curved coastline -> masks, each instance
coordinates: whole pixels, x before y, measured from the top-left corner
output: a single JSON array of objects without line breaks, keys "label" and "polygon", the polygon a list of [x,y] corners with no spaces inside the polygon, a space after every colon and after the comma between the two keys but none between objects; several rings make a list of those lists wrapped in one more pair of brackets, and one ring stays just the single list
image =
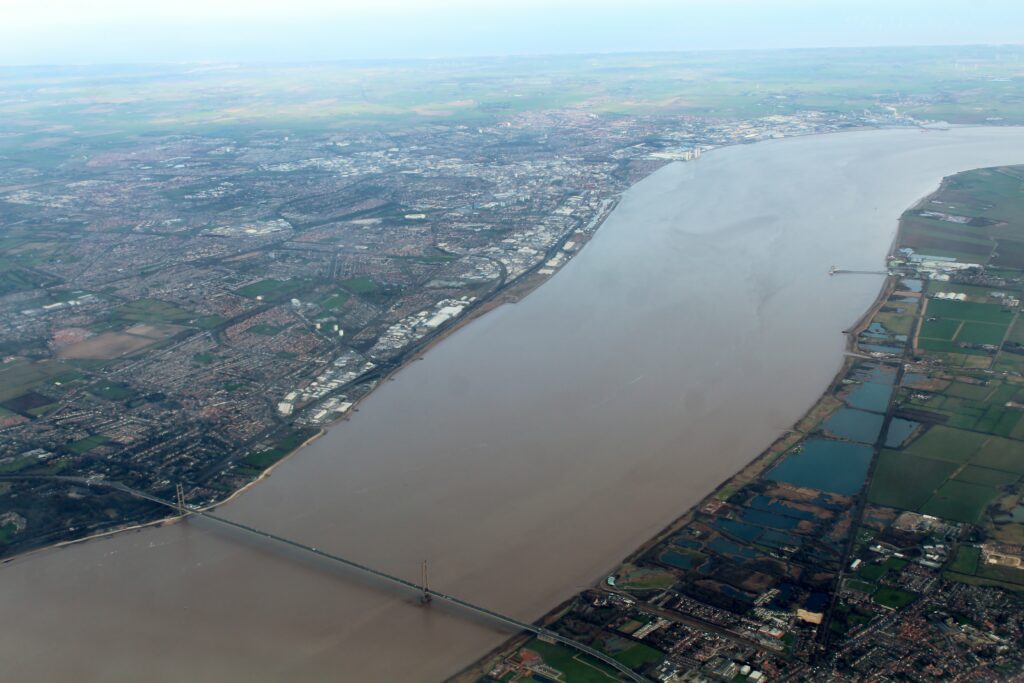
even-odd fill
[{"label": "curved coastline", "polygon": [[[817,400],[808,407],[807,411],[775,440],[738,471],[722,481],[705,496],[651,537],[647,538],[622,560],[604,568],[599,576],[614,575],[618,569],[636,560],[690,522],[694,514],[702,505],[721,497],[741,478],[745,481],[756,478],[769,468],[778,456],[792,447],[793,443],[810,435],[799,427],[811,419],[858,360],[850,355],[857,349],[857,339],[895,290],[900,279],[900,275],[889,275],[884,280],[875,300],[851,326],[842,332],[846,337],[846,354],[840,366]],[[473,683],[490,670],[501,659],[512,655],[532,638],[533,634],[518,633],[512,636],[467,666],[445,679],[445,683]],[[533,623],[549,626],[557,621],[578,597],[573,595],[553,607]],[[950,178],[944,177],[934,189],[906,207],[906,211],[920,208],[945,188]],[[898,218],[899,226],[893,237],[883,265],[894,255],[901,236],[902,220]],[[604,579],[598,578],[591,587],[599,589]]]},{"label": "curved coastline", "polygon": [[[398,364],[381,375],[372,389],[354,400],[348,412],[325,423],[313,434],[272,464],[263,469],[260,474],[225,497],[196,508],[202,511],[211,511],[230,503],[271,476],[275,469],[297,456],[310,445],[351,419],[362,403],[371,397],[383,383],[393,379],[400,372],[456,332],[503,305],[516,303],[532,293],[557,274],[543,277],[537,273],[572,235],[570,232],[558,241],[541,261],[511,282],[503,285],[469,308],[465,314],[428,337],[404,354]],[[179,515],[170,515],[156,519],[107,528],[81,537],[54,542],[0,558],[0,564],[5,564],[21,558],[134,531],[176,523],[182,519]],[[614,210],[621,198],[620,194],[609,198],[610,204],[596,222],[588,238],[577,247],[577,253],[583,250]]]},{"label": "curved coastline", "polygon": [[[406,354],[399,364],[382,375],[374,388],[354,401],[348,414],[335,418],[322,425],[317,432],[263,470],[254,478],[225,497],[203,506],[200,510],[212,510],[230,503],[272,475],[273,471],[296,456],[308,446],[349,420],[363,402],[369,398],[383,383],[392,379],[414,361],[422,359],[422,355],[473,321],[503,305],[517,302],[532,293],[555,275],[540,277],[537,272],[545,263],[541,261],[513,282],[508,283],[489,295],[488,299],[473,306],[467,313],[426,340],[412,352]],[[45,552],[143,529],[176,523],[181,517],[171,515],[148,521],[112,527],[78,538],[63,540],[29,549],[0,559],[0,564]],[[610,198],[612,203],[606,212],[598,220],[590,236],[595,235],[619,203],[622,194],[660,170],[662,166],[637,181],[623,192]],[[897,127],[859,127],[846,130],[795,136],[785,139],[802,138],[883,130],[903,130]],[[749,143],[738,143],[715,147],[703,153],[707,154]],[[782,140],[760,140],[753,144],[765,144]],[[590,243],[589,238],[578,249],[578,254]],[[554,252],[565,242],[564,238],[554,248]],[[970,124],[955,127],[978,127]],[[680,162],[669,162],[664,165],[684,163]]]},{"label": "curved coastline", "polygon": [[[262,513],[260,510],[253,508],[254,505],[258,506],[271,506],[279,502],[280,496],[283,492],[280,487],[274,486],[275,491],[271,491],[262,496],[263,500],[251,503],[247,503],[249,496],[236,498],[232,506],[228,510],[230,514],[251,515],[255,515],[262,518]],[[372,392],[368,398],[368,402],[374,404],[373,412],[380,414],[393,398],[397,388],[402,386],[402,391],[406,390],[402,382],[389,384],[396,389],[391,389],[387,392],[380,392],[376,391]],[[311,453],[311,461],[321,460],[322,461],[327,453],[331,449],[325,446],[326,439],[320,438],[310,445],[300,450],[307,451],[308,449]],[[280,471],[292,480],[282,487],[287,489],[289,485],[293,485],[302,478],[296,479],[296,464],[305,460],[290,458],[285,460],[291,464],[287,467],[282,467]],[[483,323],[489,330],[493,328],[496,323],[492,322],[487,322],[494,318],[509,318],[508,307],[500,307],[498,311],[494,311],[494,316],[489,315],[476,319]],[[458,344],[461,351],[469,344],[480,337],[480,330],[473,330],[478,326],[464,326],[460,328],[460,332],[469,333],[467,339]],[[412,390],[415,391],[417,386],[422,386],[424,380],[422,371],[416,370],[410,380],[412,386]],[[432,660],[432,665],[426,668],[431,671],[438,672],[446,669],[450,671],[458,666],[446,665]],[[591,567],[588,571],[585,567],[582,571],[576,570],[576,576],[580,576],[584,573],[591,576],[595,574],[594,567],[607,566],[608,560],[606,559],[603,563],[586,565]],[[405,562],[399,557],[392,557],[393,553],[388,552],[382,559],[387,562]],[[776,295],[772,292],[766,300],[769,313],[773,311],[772,307],[778,303],[772,298]],[[364,485],[372,488],[379,482],[373,477],[367,478],[362,478]],[[636,489],[637,484],[642,484],[649,480],[645,478],[630,482],[630,485],[634,487],[634,490],[643,491],[643,485]],[[605,485],[600,485],[593,491],[593,495],[607,495],[609,490],[602,487]],[[633,540],[629,542],[629,548],[635,548],[636,544],[636,538],[648,538],[650,534],[643,536],[634,535],[630,536]],[[655,531],[664,525],[664,522],[659,524],[656,520],[651,520],[646,523],[646,526],[655,526]],[[740,225],[734,229],[741,235],[746,235],[745,230],[749,232],[749,228]],[[524,303],[529,305],[532,309],[537,306],[533,303],[535,297],[524,298]],[[463,654],[456,655],[462,658],[464,662],[479,655],[480,650],[478,649],[475,656],[467,657],[462,649]],[[414,680],[421,680],[423,679],[408,678],[409,674],[408,669],[404,675],[400,674],[395,680],[403,679]],[[311,531],[313,538],[324,538],[319,534],[323,531],[323,527],[318,531],[315,529]],[[282,512],[287,520],[287,515],[295,515],[294,508],[288,508]],[[598,231],[597,240],[608,241],[604,231]],[[532,611],[536,609],[533,605],[540,602],[540,600],[532,600],[531,606],[527,606],[523,611],[527,610]],[[359,477],[361,473],[348,467],[345,471],[352,475]],[[348,495],[362,495],[358,488],[354,488],[348,491]],[[595,463],[591,463],[591,466],[602,466],[609,463],[603,459]],[[694,234],[692,240],[688,239],[688,243],[693,242],[693,243],[702,242],[702,240],[698,239],[699,235]],[[188,535],[182,536],[183,531],[180,528],[175,534],[175,538],[186,538]],[[567,267],[577,269],[579,266],[574,258]],[[542,611],[548,609],[552,604],[556,604],[557,601],[548,601],[545,607],[537,611]],[[313,506],[309,514],[316,514],[319,509],[327,509]],[[561,591],[557,589],[545,588],[544,591],[552,591],[556,593],[564,592],[565,586]],[[463,570],[455,570],[456,576],[463,576],[467,573]],[[747,451],[747,455],[741,459],[749,465],[750,461],[748,460],[750,451]],[[626,229],[626,226],[620,223],[615,228],[620,231]],[[436,350],[441,353],[448,344],[438,346]],[[453,351],[443,351],[442,355],[449,356],[449,361]],[[443,569],[447,571],[454,570],[451,565],[445,566],[442,564]],[[771,289],[772,282],[767,280],[766,291]],[[604,557],[608,558],[609,552],[605,551],[598,554]],[[236,506],[242,504],[243,509],[237,511],[232,509]],[[278,465],[281,465],[286,461],[282,461],[273,467],[276,475]],[[810,141],[812,138],[806,137],[804,138],[797,138],[796,140]],[[821,389],[821,385],[817,384],[816,394],[820,394]],[[716,155],[709,155],[704,159],[714,160]],[[493,635],[483,640],[494,642],[494,637]],[[661,467],[655,466],[654,469],[655,473],[660,473]],[[323,466],[319,464],[315,462],[310,466],[315,468]],[[702,498],[710,488],[705,488],[700,496]],[[624,501],[628,499],[617,495],[616,500],[622,500]],[[778,145],[767,144],[764,147],[773,147],[777,149]],[[387,397],[384,401],[380,397],[382,393],[386,393]],[[258,487],[253,491],[263,491],[266,487]],[[678,516],[678,503],[676,503],[676,512],[672,517]],[[450,591],[459,595],[459,590],[456,588]],[[553,470],[548,476],[558,473],[558,470]],[[777,143],[780,145],[788,143],[788,140]],[[582,254],[586,255],[591,250],[584,250]],[[626,396],[627,400],[633,396],[627,393]],[[557,282],[560,278],[554,278],[551,282]],[[349,430],[337,430],[338,434]],[[351,423],[353,425],[363,420],[358,420]],[[617,541],[617,547],[622,545],[622,542]],[[535,549],[535,551],[545,547],[543,545]],[[875,297],[877,295],[877,286],[874,290]],[[616,533],[623,536],[628,536],[617,531]],[[337,450],[338,444],[331,446]],[[742,456],[734,456],[733,459],[738,459]],[[485,605],[489,598],[484,597]],[[627,477],[630,476],[627,469],[626,472]],[[587,476],[585,472],[579,476]],[[479,634],[475,638],[479,642]],[[545,287],[541,292],[548,291]],[[695,409],[691,406],[690,410],[691,412]],[[413,552],[418,552],[419,549],[414,549]],[[806,403],[804,403],[804,409],[806,410]],[[721,148],[724,149],[736,149],[734,148]],[[400,642],[405,642],[403,637]],[[449,337],[453,336],[449,331]],[[274,476],[275,482],[278,478]],[[183,527],[188,525],[177,525]],[[569,588],[571,591],[572,587],[570,584]],[[475,588],[472,590],[479,590],[479,588]],[[896,217],[889,217],[894,220]],[[452,657],[446,660],[451,661]],[[435,645],[437,641],[432,641]],[[432,351],[431,356],[435,355]],[[936,135],[942,135],[937,132]],[[194,542],[199,539],[193,539]],[[863,311],[862,307],[859,311]],[[735,472],[735,468],[731,471]],[[689,508],[689,504],[685,507]],[[340,547],[348,547],[344,545]],[[664,507],[671,507],[670,505]],[[491,500],[494,500],[492,496]],[[564,292],[559,293],[564,294]]]},{"label": "curved coastline", "polygon": [[[391,380],[404,369],[449,337],[481,317],[506,304],[516,303],[535,291],[558,273],[550,276],[539,276],[536,272],[545,265],[542,259],[538,264],[512,282],[491,293],[485,301],[478,302],[466,314],[424,341],[420,346],[406,354],[398,364],[381,376],[374,388],[354,401],[349,412],[322,425],[315,433],[265,469],[257,476],[225,497],[198,508],[209,511],[228,504],[272,476],[275,469],[296,457],[310,445],[351,419],[361,404],[372,396],[384,382]],[[112,527],[78,538],[63,540],[29,549],[0,559],[0,565],[20,558],[134,531],[176,523],[181,517],[170,515],[161,518]],[[858,128],[759,141],[753,144],[765,145],[789,140],[887,130],[909,130],[900,126],[858,127]],[[623,194],[659,171],[663,166],[643,177],[622,193],[610,197],[612,203],[597,222],[589,237],[578,249],[577,254],[582,252],[616,208]],[[941,128],[908,129],[926,132],[939,132],[952,129],[986,128],[977,124],[960,124]],[[715,147],[706,151],[706,155],[722,150],[743,146],[750,143],[738,143]],[[547,256],[558,250],[568,237],[560,239]],[[670,162],[664,165],[681,164],[686,162]]]}]

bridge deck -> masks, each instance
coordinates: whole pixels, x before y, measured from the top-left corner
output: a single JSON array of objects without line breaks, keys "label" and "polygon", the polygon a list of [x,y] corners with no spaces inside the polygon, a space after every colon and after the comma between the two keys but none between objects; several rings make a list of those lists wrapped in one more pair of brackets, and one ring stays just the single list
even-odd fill
[{"label": "bridge deck", "polygon": [[[188,508],[186,514],[195,515],[244,532],[321,557],[349,568],[458,607],[520,631],[531,632],[548,640],[563,644],[602,662],[613,668],[630,680],[640,683],[649,683],[648,679],[606,654],[548,629],[525,622],[464,600],[454,596],[421,586],[415,583],[351,560],[293,540],[213,514],[207,510]],[[75,477],[28,475],[0,475],[0,479],[44,479],[68,482],[83,486],[108,488],[182,512],[177,503],[132,488],[116,482]]]}]

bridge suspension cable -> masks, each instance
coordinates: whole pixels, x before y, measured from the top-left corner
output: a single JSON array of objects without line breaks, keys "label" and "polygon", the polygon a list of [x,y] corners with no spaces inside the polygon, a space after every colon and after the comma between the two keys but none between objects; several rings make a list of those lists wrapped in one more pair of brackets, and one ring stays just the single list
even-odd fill
[{"label": "bridge suspension cable", "polygon": [[118,482],[100,479],[68,476],[17,475],[3,475],[0,479],[40,479],[60,481],[91,487],[108,488],[176,510],[181,514],[201,517],[255,536],[310,553],[420,594],[422,603],[429,603],[436,599],[519,630],[533,633],[546,641],[558,643],[572,648],[613,668],[628,679],[637,683],[651,683],[649,679],[604,653],[549,629],[522,621],[442,592],[431,589],[427,584],[426,561],[422,564],[422,585],[398,577],[357,562],[287,538],[213,514],[205,509],[189,505],[185,502],[183,489],[179,485],[176,489],[176,501],[170,501],[127,486]]}]

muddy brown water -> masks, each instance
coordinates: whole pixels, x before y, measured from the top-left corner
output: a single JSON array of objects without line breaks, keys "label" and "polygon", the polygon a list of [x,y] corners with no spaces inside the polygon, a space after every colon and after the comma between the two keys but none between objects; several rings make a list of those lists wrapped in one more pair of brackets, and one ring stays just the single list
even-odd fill
[{"label": "muddy brown water", "polygon": [[[817,399],[841,364],[845,328],[861,316],[877,295],[883,278],[867,275],[827,276],[828,266],[871,270],[882,267],[902,211],[936,188],[942,176],[980,166],[1024,162],[1024,129],[969,128],[946,131],[886,130],[791,139],[716,150],[696,162],[668,166],[633,187],[591,243],[552,279],[519,303],[502,307],[454,334],[373,394],[357,414],[275,470],[274,475],[221,509],[221,514],[418,581],[421,559],[428,559],[434,588],[529,621],[608,572],[622,558],[766,447]],[[506,639],[507,631],[438,607],[421,608],[413,597],[196,521],[29,555],[0,567],[0,681],[247,681],[438,681]]]}]

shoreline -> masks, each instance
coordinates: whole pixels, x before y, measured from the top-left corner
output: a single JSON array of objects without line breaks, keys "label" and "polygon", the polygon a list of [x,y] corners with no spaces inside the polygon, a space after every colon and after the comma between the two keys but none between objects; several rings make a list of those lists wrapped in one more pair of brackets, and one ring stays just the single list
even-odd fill
[{"label": "shoreline", "polygon": [[[711,502],[724,499],[734,489],[758,477],[795,443],[810,435],[800,427],[823,408],[827,408],[828,400],[853,365],[863,359],[850,355],[856,351],[858,337],[896,289],[902,275],[886,275],[873,302],[853,324],[841,332],[846,337],[842,362],[825,389],[793,425],[785,430],[766,448],[740,469],[719,484],[688,509],[638,546],[619,562],[597,574],[586,590],[600,589],[604,577],[639,558],[691,521],[695,513]],[[487,673],[495,659],[510,656],[532,638],[532,634],[518,633],[492,649],[475,661],[444,679],[444,683],[474,683]],[[537,618],[533,623],[544,625],[557,620],[579,596],[578,592]],[[947,185],[948,177],[943,177],[936,188],[909,205],[904,212],[920,208]],[[895,252],[901,235],[903,214],[901,213],[885,258],[886,265]],[[902,358],[879,360],[903,363]]]},{"label": "shoreline", "polygon": [[[700,524],[750,501],[748,489],[732,477],[759,458],[773,480],[787,452],[773,460],[766,448],[791,443],[790,426],[811,433],[811,422],[826,419],[853,386],[822,400],[822,393],[845,361],[851,333],[876,305],[888,274],[914,277],[913,268],[879,268],[886,250],[917,228],[909,215],[898,232],[895,217],[956,171],[1015,154],[1021,131],[930,136],[907,130],[849,138],[793,140],[793,152],[783,145],[726,151],[697,168],[677,164],[634,188],[583,259],[523,306],[509,307],[436,350],[432,345],[503,303],[501,296],[465,316],[411,360],[428,360],[374,402],[359,403],[359,419],[336,433],[308,425],[278,457],[310,447],[300,466],[248,470],[237,486],[212,492],[236,506],[219,508],[229,517],[361,559],[415,581],[420,558],[429,558],[440,587],[529,622],[546,612],[558,631],[584,612],[603,567],[616,564],[713,491],[728,499],[727,508],[696,508]],[[306,646],[303,634],[332,632],[337,623],[371,624],[388,639],[338,637],[322,654],[323,670],[442,681],[486,653],[524,642],[510,631],[453,618],[360,586],[257,544],[235,543],[193,518],[182,525],[118,538],[99,528],[80,527],[80,532],[111,539],[9,566],[5,604],[33,631],[45,626],[46,615],[80,612],[102,620],[88,638],[94,648],[114,636],[129,645],[109,661],[131,673],[150,633],[179,638],[186,665],[200,674],[216,666],[246,669],[256,676]],[[769,173],[774,223],[735,237],[771,241],[774,250],[746,248],[725,263],[718,226],[748,220],[760,191],[743,191],[723,221],[712,222],[718,208],[751,173],[751,160],[794,173]],[[279,642],[273,648],[238,640],[247,657],[225,663],[183,610],[207,614],[215,631],[245,636],[278,623]],[[649,276],[634,264],[661,264],[662,244],[691,246],[693,240],[640,229],[648,216],[664,217],[665,229],[705,235],[701,248]],[[622,367],[605,377],[604,351],[586,345],[610,318],[624,322],[612,348],[620,352]],[[632,310],[604,302],[637,303],[630,294],[652,290],[658,282],[680,307],[652,306],[636,317],[602,315]],[[33,667],[64,667],[62,659],[31,661],[32,650],[11,640],[11,662]],[[71,620],[51,624],[52,640],[73,650],[82,641]],[[815,161],[852,158],[860,165],[819,181]],[[587,421],[565,420],[564,410],[583,411],[610,395],[620,401]],[[523,537],[523,546],[544,552],[503,554],[501,546],[544,523],[544,536]],[[693,347],[675,344],[674,331],[687,336],[706,310],[711,321]],[[533,452],[534,434],[557,435],[584,455],[557,446]],[[619,584],[647,584],[645,572],[629,564],[615,569]],[[680,603],[663,612],[685,626],[701,609]],[[90,495],[87,487],[42,486],[45,495]],[[695,280],[717,298],[715,307],[693,302]],[[705,396],[710,407],[671,402],[683,392]],[[829,264],[876,273],[828,278]],[[355,394],[365,395],[395,363],[385,363]],[[921,289],[915,280],[896,280],[895,307],[905,291]],[[620,276],[608,289],[603,278],[591,271],[594,262]],[[797,177],[833,192],[789,190]],[[633,565],[659,567],[660,545]],[[133,617],[145,630],[128,629],[108,605]],[[184,511],[137,506],[138,513],[176,515]],[[661,331],[661,338],[639,344],[637,330]],[[855,348],[890,352],[861,335]],[[264,476],[269,480],[244,498],[232,497]],[[892,183],[877,170],[896,156]],[[627,383],[644,371],[653,378],[639,388]],[[691,362],[722,357],[734,368]],[[545,557],[543,574],[530,576],[538,557]],[[763,256],[783,254],[789,261],[765,263]],[[905,334],[910,322],[900,315],[896,330]],[[834,621],[845,624],[841,601]],[[507,662],[517,669],[521,648]],[[482,294],[499,290],[500,276]],[[708,414],[732,417],[711,424]],[[621,282],[633,287],[620,300]],[[525,647],[547,652],[532,639]],[[12,493],[32,491],[20,482]],[[576,462],[598,466],[578,471]]]},{"label": "shoreline", "polygon": [[[560,238],[537,264],[511,282],[504,284],[477,302],[465,314],[420,342],[400,357],[395,366],[380,374],[376,386],[354,401],[346,413],[319,426],[317,432],[302,442],[247,483],[232,492],[226,497],[195,509],[199,511],[211,511],[229,503],[270,476],[277,467],[297,456],[306,447],[327,434],[329,430],[349,420],[363,402],[373,395],[378,388],[411,364],[422,359],[424,354],[456,332],[494,310],[504,305],[517,303],[555,276],[565,265],[549,276],[537,273],[553,255],[582,228],[576,228]],[[144,522],[134,522],[124,526],[117,526],[81,537],[38,546],[0,559],[0,567],[35,555],[113,536],[154,527],[175,524],[187,515],[171,515]],[[573,258],[590,242],[618,205],[626,189],[608,198],[610,204],[596,218],[592,229],[574,251]],[[631,187],[667,165],[663,165],[634,182]]]},{"label": "shoreline", "polygon": [[[152,527],[174,525],[183,519],[188,515],[172,515],[150,521],[133,523],[126,526],[116,527],[78,538],[62,541],[32,549],[0,559],[0,566],[41,553],[101,539],[129,532],[141,530]],[[323,428],[301,443],[291,452],[267,468],[257,477],[233,492],[225,499],[195,509],[202,512],[213,510],[218,506],[228,503],[271,474],[276,466],[325,434],[327,430]]]},{"label": "shoreline", "polygon": [[[348,412],[320,426],[318,431],[265,469],[257,476],[222,499],[196,509],[204,511],[213,510],[230,502],[270,476],[277,467],[296,456],[306,447],[326,434],[329,430],[350,419],[364,401],[370,397],[383,382],[390,381],[403,369],[423,356],[429,350],[475,320],[504,305],[517,303],[555,276],[565,265],[553,274],[540,276],[538,272],[545,264],[580,228],[577,228],[561,238],[546,254],[544,259],[510,283],[503,285],[470,308],[465,315],[439,330],[402,355],[395,366],[381,373],[374,388],[354,401]],[[44,552],[161,525],[176,523],[183,516],[172,515],[145,522],[132,522],[125,526],[111,528],[78,538],[65,540],[28,549],[22,552],[0,558],[0,566]],[[598,217],[586,240],[575,249],[573,258],[592,240],[618,205],[624,192],[671,163],[687,162],[666,162],[635,181],[626,189],[609,197],[610,203],[604,213]],[[921,125],[912,127],[896,126],[861,126],[843,130],[827,131],[791,136],[785,139],[807,138],[834,134],[909,129],[921,132],[944,132],[947,128],[930,128]],[[762,456],[793,432],[791,427],[742,469],[713,490],[709,495],[715,495],[727,482],[760,460]],[[657,534],[657,539],[690,514],[693,510],[688,510]],[[853,330],[872,314],[879,299],[849,330]],[[706,153],[752,143],[737,143],[712,147]],[[820,397],[796,424],[802,422],[821,402]],[[898,235],[897,229],[886,257],[893,253]],[[849,360],[847,356],[837,373],[837,377],[844,371]],[[851,351],[854,337],[848,336],[846,350]],[[985,127],[978,124],[965,124],[948,127]],[[757,144],[783,141],[772,138],[753,143]],[[920,199],[913,206],[925,201],[934,191]],[[655,541],[652,537],[643,546]]]},{"label": "shoreline", "polygon": [[[317,432],[264,470],[257,476],[224,498],[196,509],[211,510],[231,502],[237,497],[270,476],[278,466],[294,457],[305,447],[327,434],[330,429],[350,419],[362,402],[370,397],[383,382],[388,381],[436,345],[475,320],[503,305],[517,303],[555,276],[566,264],[553,274],[540,276],[537,271],[581,228],[577,228],[558,240],[541,261],[513,281],[502,286],[471,307],[465,314],[423,341],[413,349],[403,354],[395,366],[381,373],[375,387],[354,401],[348,412],[320,426]],[[0,556],[0,566],[43,552],[159,525],[176,523],[180,516],[163,517],[146,522],[133,522],[126,526],[114,527],[79,538],[64,540],[32,548],[4,557]],[[790,136],[784,139],[808,138],[835,134],[908,129],[924,132],[942,132],[950,127],[985,127],[981,124],[957,124],[944,128],[930,128],[926,126],[859,126],[841,130],[833,130]],[[624,193],[669,164],[688,162],[669,161],[639,178],[624,190],[609,197],[610,202],[603,214],[597,217],[592,230],[587,233],[587,239],[574,249],[573,259],[594,238],[607,219],[617,207]],[[705,154],[746,144],[759,144],[782,141],[782,139],[769,138],[751,143],[739,143],[710,147]]]}]

